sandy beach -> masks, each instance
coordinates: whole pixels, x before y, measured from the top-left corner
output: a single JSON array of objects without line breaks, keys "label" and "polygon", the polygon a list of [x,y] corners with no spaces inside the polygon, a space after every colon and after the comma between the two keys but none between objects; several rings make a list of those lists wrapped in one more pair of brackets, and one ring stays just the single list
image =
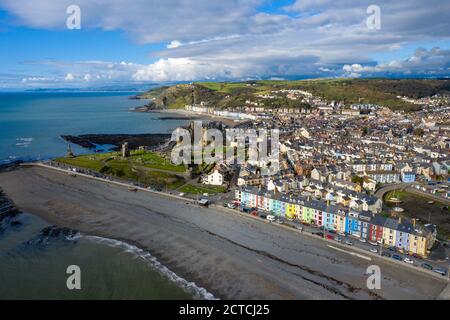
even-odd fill
[{"label": "sandy beach", "polygon": [[[332,248],[325,242],[297,234],[257,220],[248,219],[213,208],[202,208],[184,201],[144,192],[132,193],[125,188],[81,177],[74,177],[45,168],[31,167],[0,174],[0,185],[22,211],[38,215],[53,224],[78,230],[85,233],[125,241],[148,251],[178,275],[203,287],[220,299],[436,299],[448,284],[438,279],[403,268],[376,258],[369,261]],[[381,290],[370,290],[366,288],[366,267],[374,264],[379,265],[382,273]]]}]

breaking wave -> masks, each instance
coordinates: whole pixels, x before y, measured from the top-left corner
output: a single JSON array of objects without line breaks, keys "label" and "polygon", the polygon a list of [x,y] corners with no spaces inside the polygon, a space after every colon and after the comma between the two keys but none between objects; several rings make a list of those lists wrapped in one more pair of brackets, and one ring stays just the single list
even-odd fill
[{"label": "breaking wave", "polygon": [[195,299],[216,300],[215,296],[203,288],[197,286],[194,282],[190,282],[182,278],[165,266],[163,265],[154,257],[150,253],[135,246],[121,241],[102,237],[82,235],[78,233],[77,235],[71,237],[72,241],[82,237],[93,241],[113,247],[119,248],[142,259],[152,268],[160,272],[163,276],[177,285],[189,293],[192,294]]}]

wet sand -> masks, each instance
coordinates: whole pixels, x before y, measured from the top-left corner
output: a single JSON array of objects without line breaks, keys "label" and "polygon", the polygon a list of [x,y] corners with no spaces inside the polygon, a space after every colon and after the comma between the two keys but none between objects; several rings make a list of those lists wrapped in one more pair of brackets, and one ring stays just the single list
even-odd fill
[{"label": "wet sand", "polygon": [[[160,261],[180,276],[205,288],[219,298],[238,299],[436,299],[446,286],[446,282],[375,258],[369,261],[330,248],[326,242],[300,235],[257,220],[247,219],[221,210],[200,208],[187,202],[145,192],[130,193],[126,188],[81,177],[73,178],[66,174],[43,168],[33,167],[0,174],[0,185],[22,210],[38,215],[53,224],[79,230],[89,234],[121,240],[147,250]],[[382,273],[381,290],[370,290],[366,288],[366,267],[374,264],[379,265]]]}]

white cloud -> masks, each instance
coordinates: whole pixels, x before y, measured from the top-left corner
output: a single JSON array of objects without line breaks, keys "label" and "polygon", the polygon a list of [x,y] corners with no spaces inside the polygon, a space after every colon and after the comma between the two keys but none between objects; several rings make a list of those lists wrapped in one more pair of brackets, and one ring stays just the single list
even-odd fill
[{"label": "white cloud", "polygon": [[442,49],[438,47],[435,47],[429,50],[422,48],[418,48],[411,57],[403,60],[393,60],[387,63],[373,65],[363,66],[359,64],[345,65],[343,66],[344,76],[355,77],[359,77],[363,75],[367,76],[386,75],[386,74],[398,76],[407,75],[438,76],[443,76],[448,75],[450,68],[450,50]]},{"label": "white cloud", "polygon": [[[73,77],[70,81],[105,82],[109,80],[126,81],[154,81],[257,78],[262,77],[282,77],[298,75],[311,76],[357,76],[388,73],[418,73],[430,75],[448,74],[447,58],[434,53],[429,58],[429,52],[417,52],[407,61],[395,60],[382,64],[371,58],[378,53],[394,53],[408,44],[428,43],[450,39],[449,1],[435,0],[416,0],[402,1],[380,0],[375,3],[371,0],[300,0],[276,13],[259,12],[258,8],[265,0],[197,0],[193,1],[185,0],[134,0],[131,6],[128,0],[76,0],[82,11],[82,29],[123,30],[139,43],[151,43],[166,44],[163,50],[151,53],[153,57],[147,65],[128,62],[82,61],[43,61],[37,62],[58,70],[60,77],[70,72]],[[73,0],[0,0],[0,6],[14,16],[19,24],[34,28],[65,29],[66,8]],[[377,31],[367,29],[366,22],[367,16],[366,9],[371,3],[381,7],[382,29]]]},{"label": "white cloud", "polygon": [[31,82],[44,82],[51,81],[54,79],[52,78],[47,77],[43,77],[29,76],[31,77],[26,77],[22,78],[22,82],[24,83]]},{"label": "white cloud", "polygon": [[67,73],[64,79],[67,81],[73,81],[75,78],[73,74],[71,73]]},{"label": "white cloud", "polygon": [[174,40],[166,47],[169,49],[177,48],[177,47],[181,46],[181,42],[176,40]]}]

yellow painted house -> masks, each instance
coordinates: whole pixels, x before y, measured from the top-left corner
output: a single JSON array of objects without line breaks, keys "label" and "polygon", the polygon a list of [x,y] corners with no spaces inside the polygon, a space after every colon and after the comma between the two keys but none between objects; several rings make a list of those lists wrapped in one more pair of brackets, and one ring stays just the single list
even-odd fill
[{"label": "yellow painted house", "polygon": [[418,254],[422,256],[426,256],[427,254],[427,238],[419,235],[410,234],[409,237],[409,243],[410,245],[409,250],[410,252]]},{"label": "yellow painted house", "polygon": [[383,235],[382,240],[384,245],[389,246],[395,246],[396,242],[396,238],[395,240],[396,235],[396,231],[392,229],[385,227],[383,227]]}]

